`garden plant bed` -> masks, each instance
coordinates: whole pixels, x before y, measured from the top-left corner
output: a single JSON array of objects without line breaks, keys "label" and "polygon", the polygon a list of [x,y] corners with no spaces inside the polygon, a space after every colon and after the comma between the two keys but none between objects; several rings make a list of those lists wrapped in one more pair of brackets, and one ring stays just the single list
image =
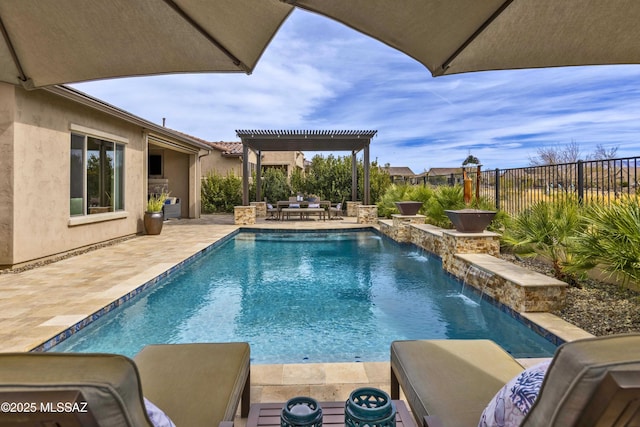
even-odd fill
[{"label": "garden plant bed", "polygon": [[[562,309],[552,313],[573,324],[594,335],[599,336],[630,332],[640,332],[640,293],[616,285],[593,279],[587,279],[578,282],[582,288],[572,287],[567,288],[567,299],[566,306]],[[529,258],[518,258],[509,254],[500,254],[501,258],[546,275],[553,276],[551,267],[541,261]]]}]

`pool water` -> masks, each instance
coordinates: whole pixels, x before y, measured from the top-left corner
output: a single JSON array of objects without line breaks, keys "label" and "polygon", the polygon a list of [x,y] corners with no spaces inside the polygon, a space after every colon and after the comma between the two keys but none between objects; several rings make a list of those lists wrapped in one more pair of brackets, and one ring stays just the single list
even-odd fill
[{"label": "pool water", "polygon": [[255,233],[242,232],[144,293],[104,316],[56,346],[52,351],[117,353],[133,356],[146,344],[164,343],[249,341],[253,363],[339,362],[346,361],[385,361],[389,359],[389,347],[392,340],[410,339],[487,338],[495,341],[516,357],[550,357],[556,349],[554,345],[465,287],[464,291],[461,283],[444,272],[439,259],[410,245],[400,245],[373,232]]}]

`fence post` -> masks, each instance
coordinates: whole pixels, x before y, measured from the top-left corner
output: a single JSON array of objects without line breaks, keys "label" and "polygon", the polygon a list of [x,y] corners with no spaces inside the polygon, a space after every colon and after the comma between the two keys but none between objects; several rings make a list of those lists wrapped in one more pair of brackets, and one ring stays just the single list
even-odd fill
[{"label": "fence post", "polygon": [[496,210],[500,210],[500,169],[496,167],[495,172],[495,204]]},{"label": "fence post", "polygon": [[578,201],[581,206],[583,204],[584,194],[584,164],[582,160],[578,160],[577,163],[577,183]]}]

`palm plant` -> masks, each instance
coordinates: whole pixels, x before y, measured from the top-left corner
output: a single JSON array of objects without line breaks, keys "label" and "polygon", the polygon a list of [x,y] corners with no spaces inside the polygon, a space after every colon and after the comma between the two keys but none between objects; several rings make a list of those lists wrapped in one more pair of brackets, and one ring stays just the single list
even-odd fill
[{"label": "palm plant", "polygon": [[465,208],[463,189],[461,186],[457,185],[452,187],[446,186],[441,186],[437,187],[432,198],[427,202],[426,211],[428,218],[428,222],[439,227],[448,228],[452,226],[451,222],[445,214],[445,210],[453,210]]},{"label": "palm plant", "polygon": [[608,205],[600,204],[591,205],[586,211],[584,218],[589,226],[579,233],[576,239],[575,258],[576,258],[575,269],[584,271],[595,267],[599,267],[612,276],[621,273],[624,281],[640,282],[640,206],[636,197],[629,197],[615,201]]},{"label": "palm plant", "polygon": [[555,277],[575,285],[575,279],[567,268],[572,261],[572,256],[575,246],[574,238],[585,229],[585,220],[579,213],[579,205],[575,199],[569,198],[565,200],[550,202],[542,201],[536,203],[512,219],[508,224],[502,237],[502,241],[504,245],[513,249],[517,254],[534,257],[540,255],[551,261]]}]

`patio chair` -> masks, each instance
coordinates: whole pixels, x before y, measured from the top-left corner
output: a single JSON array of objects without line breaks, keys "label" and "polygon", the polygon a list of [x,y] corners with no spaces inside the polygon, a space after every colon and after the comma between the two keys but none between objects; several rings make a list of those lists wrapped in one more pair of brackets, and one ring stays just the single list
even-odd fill
[{"label": "patio chair", "polygon": [[329,206],[329,218],[332,219],[342,219],[342,202],[340,202],[334,207]]},{"label": "patio chair", "polygon": [[270,215],[265,219],[269,220],[273,220],[280,219],[279,217],[279,213],[280,213],[278,208],[269,203],[267,203],[267,213]]},{"label": "patio chair", "polygon": [[[401,387],[417,420],[425,426],[463,427],[478,426],[483,411],[501,388],[513,377],[523,373],[524,368],[496,344],[487,340],[421,340],[393,342],[391,346],[391,398],[398,399]],[[524,427],[619,426],[635,426],[640,424],[640,334],[624,334],[573,341],[558,348],[547,371],[534,404],[524,416],[520,425]]]},{"label": "patio chair", "polygon": [[198,344],[172,344],[146,346],[133,360],[116,354],[44,353],[0,353],[0,401],[15,406],[16,412],[3,410],[0,414],[0,426],[16,426],[55,425],[76,427],[95,426],[151,427],[144,397],[159,408],[178,426],[232,426],[239,402],[242,400],[241,415],[246,418],[249,408],[249,363],[250,351],[248,343],[202,343]]}]

